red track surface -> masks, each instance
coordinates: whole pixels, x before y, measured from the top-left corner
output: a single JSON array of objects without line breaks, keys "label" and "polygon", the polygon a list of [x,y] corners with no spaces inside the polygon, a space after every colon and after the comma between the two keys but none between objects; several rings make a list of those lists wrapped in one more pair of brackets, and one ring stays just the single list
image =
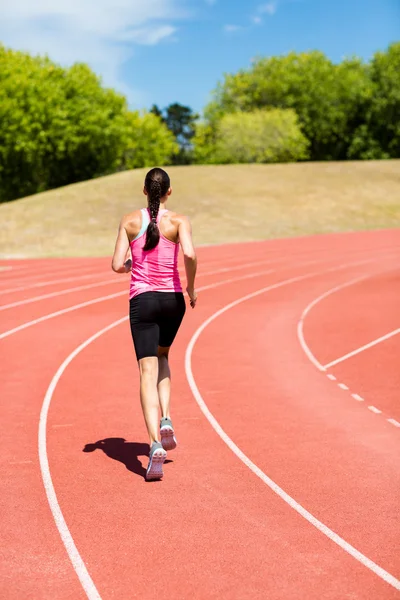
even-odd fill
[{"label": "red track surface", "polygon": [[[81,344],[127,314],[127,278],[110,273],[108,260],[0,261],[1,424],[2,468],[0,504],[2,527],[0,597],[10,599],[150,598],[161,595],[168,598],[291,599],[392,599],[400,597],[399,524],[398,520],[400,423],[398,398],[400,335],[394,335],[324,370],[318,369],[399,328],[400,230],[200,248],[199,305],[187,314],[172,353],[173,387],[173,416],[180,446],[170,455],[163,482],[144,483],[148,448],[138,397],[138,375],[127,321],[113,326],[70,356]],[[220,437],[206,417],[207,406],[222,430]],[[304,310],[323,294],[302,319],[304,342],[297,330]],[[58,380],[53,378],[67,357],[71,358]],[[193,341],[195,331],[220,310]],[[311,517],[303,518],[296,509],[299,503]],[[287,493],[293,509],[279,494],[279,488]],[[226,443],[243,451],[242,461]]]}]

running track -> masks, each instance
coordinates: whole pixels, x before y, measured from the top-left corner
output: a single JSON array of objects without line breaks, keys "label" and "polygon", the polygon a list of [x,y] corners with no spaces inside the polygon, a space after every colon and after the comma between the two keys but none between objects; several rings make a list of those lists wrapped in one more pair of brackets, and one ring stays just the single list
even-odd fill
[{"label": "running track", "polygon": [[400,229],[201,248],[199,252],[198,306],[186,316],[171,357],[173,374],[173,416],[180,447],[169,457],[163,482],[144,483],[148,447],[137,394],[138,376],[126,316],[128,276],[113,275],[106,259],[0,260],[1,425],[2,465],[0,508],[2,519],[0,597],[5,599],[164,598],[179,599],[392,599],[400,597],[399,525],[398,516],[400,453],[399,359]]}]

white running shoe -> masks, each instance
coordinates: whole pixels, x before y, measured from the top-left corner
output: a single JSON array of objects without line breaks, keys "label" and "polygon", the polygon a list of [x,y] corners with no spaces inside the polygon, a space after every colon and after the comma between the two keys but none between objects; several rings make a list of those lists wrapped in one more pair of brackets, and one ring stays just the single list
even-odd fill
[{"label": "white running shoe", "polygon": [[168,417],[163,417],[160,422],[160,428],[161,442],[163,449],[169,451],[175,449],[177,445],[177,441],[175,437],[174,430],[171,419],[167,418]]}]

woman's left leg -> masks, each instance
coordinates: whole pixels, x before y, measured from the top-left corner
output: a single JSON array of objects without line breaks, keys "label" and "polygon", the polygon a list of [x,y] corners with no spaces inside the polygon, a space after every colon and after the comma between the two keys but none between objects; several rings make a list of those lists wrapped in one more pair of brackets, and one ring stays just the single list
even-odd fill
[{"label": "woman's left leg", "polygon": [[154,442],[159,440],[159,396],[157,388],[158,376],[159,369],[158,364],[159,359],[154,356],[139,359],[140,381],[140,396],[141,404],[150,442],[150,448]]},{"label": "woman's left leg", "polygon": [[170,406],[171,384],[171,374],[168,359],[169,347],[159,347],[158,352],[158,389],[159,403],[162,417],[170,417]]}]

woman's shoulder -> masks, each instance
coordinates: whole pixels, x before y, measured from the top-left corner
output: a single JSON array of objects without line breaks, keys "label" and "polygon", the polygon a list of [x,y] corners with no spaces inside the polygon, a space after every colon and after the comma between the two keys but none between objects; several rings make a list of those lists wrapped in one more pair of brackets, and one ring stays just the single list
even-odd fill
[{"label": "woman's shoulder", "polygon": [[183,222],[188,222],[189,218],[186,216],[179,213],[168,210],[165,214],[166,217],[171,220],[174,224],[178,225],[182,223]]},{"label": "woman's shoulder", "polygon": [[137,209],[123,216],[121,221],[123,225],[129,236],[136,236],[141,227],[142,218],[141,214],[143,209]]}]

